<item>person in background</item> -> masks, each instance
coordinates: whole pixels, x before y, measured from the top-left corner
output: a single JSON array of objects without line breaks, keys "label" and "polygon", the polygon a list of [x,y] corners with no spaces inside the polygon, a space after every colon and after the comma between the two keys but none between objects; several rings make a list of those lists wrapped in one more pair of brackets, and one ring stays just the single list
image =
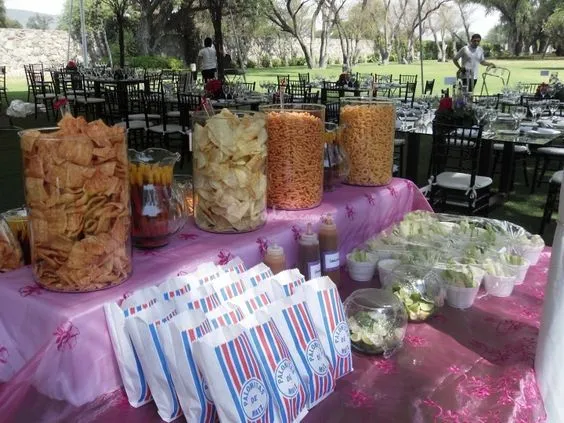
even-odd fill
[{"label": "person in background", "polygon": [[480,65],[491,67],[496,67],[493,63],[485,60],[483,49],[479,45],[481,41],[481,36],[478,34],[473,34],[468,45],[459,50],[457,54],[453,57],[453,62],[458,69],[457,73],[457,77],[462,80],[464,85],[468,86],[468,91],[472,91],[476,84]]},{"label": "person in background", "polygon": [[217,67],[217,63],[216,50],[212,46],[212,39],[208,37],[204,39],[204,48],[201,49],[198,54],[198,66],[201,71],[204,82],[205,82],[216,77]]}]

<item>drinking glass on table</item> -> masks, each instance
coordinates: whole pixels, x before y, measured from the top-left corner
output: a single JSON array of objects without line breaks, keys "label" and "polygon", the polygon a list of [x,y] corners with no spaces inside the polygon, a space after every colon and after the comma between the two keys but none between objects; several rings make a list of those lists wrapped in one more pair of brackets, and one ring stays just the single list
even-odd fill
[{"label": "drinking glass on table", "polygon": [[488,110],[486,107],[482,106],[476,106],[475,109],[475,114],[478,125],[482,125],[484,121],[488,115]]},{"label": "drinking glass on table", "polygon": [[558,110],[559,112],[560,106],[560,101],[556,99],[550,99],[552,100],[548,100],[548,109],[549,109],[552,120],[553,122],[555,119],[555,115]]},{"label": "drinking glass on table", "polygon": [[511,114],[515,122],[515,129],[519,129],[521,121],[526,117],[527,113],[527,108],[523,106],[516,106],[511,109]]},{"label": "drinking glass on table", "polygon": [[487,128],[486,135],[492,135],[496,133],[493,129],[493,125],[496,120],[497,120],[498,116],[498,112],[496,109],[490,108],[492,109],[487,109],[487,116],[488,124]]},{"label": "drinking glass on table", "polygon": [[529,106],[531,113],[533,116],[535,122],[538,123],[538,119],[539,120],[541,115],[544,108],[545,107],[544,102],[538,101],[532,101],[534,102],[529,102]]}]

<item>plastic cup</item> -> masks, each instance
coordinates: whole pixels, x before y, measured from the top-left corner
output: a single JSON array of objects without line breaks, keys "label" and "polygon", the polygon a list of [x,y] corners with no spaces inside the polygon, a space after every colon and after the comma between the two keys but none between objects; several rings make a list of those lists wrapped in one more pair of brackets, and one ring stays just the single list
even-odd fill
[{"label": "plastic cup", "polygon": [[394,269],[400,264],[400,260],[390,259],[383,259],[378,262],[378,271],[380,283],[382,288],[389,286],[391,282],[390,280]]},{"label": "plastic cup", "polygon": [[528,270],[530,266],[529,262],[525,259],[525,263],[521,265],[516,265],[506,264],[507,268],[512,272],[516,279],[515,280],[515,285],[519,285],[523,284],[525,278]]},{"label": "plastic cup", "polygon": [[506,297],[510,296],[513,290],[515,283],[516,276],[494,276],[486,274],[484,278],[484,282],[487,293],[493,296],[500,297]]},{"label": "plastic cup", "polygon": [[518,253],[528,261],[531,266],[536,265],[545,246],[517,246],[516,249]]},{"label": "plastic cup", "polygon": [[361,282],[366,282],[371,281],[374,275],[376,268],[376,262],[358,262],[351,259],[349,254],[347,257],[347,264],[349,275],[354,281]]},{"label": "plastic cup", "polygon": [[473,304],[479,290],[479,285],[475,287],[471,288],[454,286],[455,285],[447,285],[447,301],[448,305],[454,308],[461,309],[465,309],[470,308]]}]

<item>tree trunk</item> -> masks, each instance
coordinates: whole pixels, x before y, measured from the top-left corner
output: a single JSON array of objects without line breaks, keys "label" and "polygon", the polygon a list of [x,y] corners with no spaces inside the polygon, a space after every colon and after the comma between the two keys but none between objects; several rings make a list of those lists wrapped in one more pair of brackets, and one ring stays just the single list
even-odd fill
[{"label": "tree trunk", "polygon": [[141,13],[137,35],[139,40],[138,45],[141,55],[150,55],[150,30],[148,17],[145,13]]},{"label": "tree trunk", "polygon": [[117,20],[118,32],[119,54],[120,58],[119,59],[120,67],[123,68],[125,67],[125,53],[124,32],[124,28],[125,24],[124,19],[123,17],[118,17]]},{"label": "tree trunk", "polygon": [[218,77],[221,81],[224,77],[224,68],[223,64],[224,50],[223,36],[222,25],[222,5],[220,0],[219,5],[216,2],[213,12],[211,7],[210,12],[212,19],[214,30],[214,43],[216,51]]}]

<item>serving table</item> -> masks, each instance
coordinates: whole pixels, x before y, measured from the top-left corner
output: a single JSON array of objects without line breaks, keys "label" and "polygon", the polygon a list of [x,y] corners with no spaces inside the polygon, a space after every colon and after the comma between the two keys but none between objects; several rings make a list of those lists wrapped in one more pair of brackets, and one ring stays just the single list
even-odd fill
[{"label": "serving table", "polygon": [[26,396],[31,391],[55,399],[51,404],[65,404],[69,407],[80,406],[120,387],[121,382],[106,326],[103,305],[109,301],[117,301],[135,290],[162,282],[169,276],[192,271],[202,262],[211,261],[222,264],[237,255],[250,266],[259,263],[268,243],[275,242],[285,248],[288,265],[296,267],[298,238],[308,222],[317,223],[323,213],[331,213],[336,221],[341,239],[340,250],[343,263],[345,254],[369,237],[401,219],[406,212],[418,209],[430,210],[428,203],[411,181],[394,179],[388,186],[376,188],[344,186],[325,194],[323,203],[315,209],[304,211],[270,211],[267,224],[258,231],[245,234],[223,235],[212,234],[198,230],[191,221],[176,235],[168,246],[157,250],[134,251],[133,274],[126,283],[108,290],[82,294],[65,294],[49,292],[35,285],[29,266],[0,276],[0,382],[5,382],[0,387],[0,416],[7,416],[14,412],[28,412]]}]

